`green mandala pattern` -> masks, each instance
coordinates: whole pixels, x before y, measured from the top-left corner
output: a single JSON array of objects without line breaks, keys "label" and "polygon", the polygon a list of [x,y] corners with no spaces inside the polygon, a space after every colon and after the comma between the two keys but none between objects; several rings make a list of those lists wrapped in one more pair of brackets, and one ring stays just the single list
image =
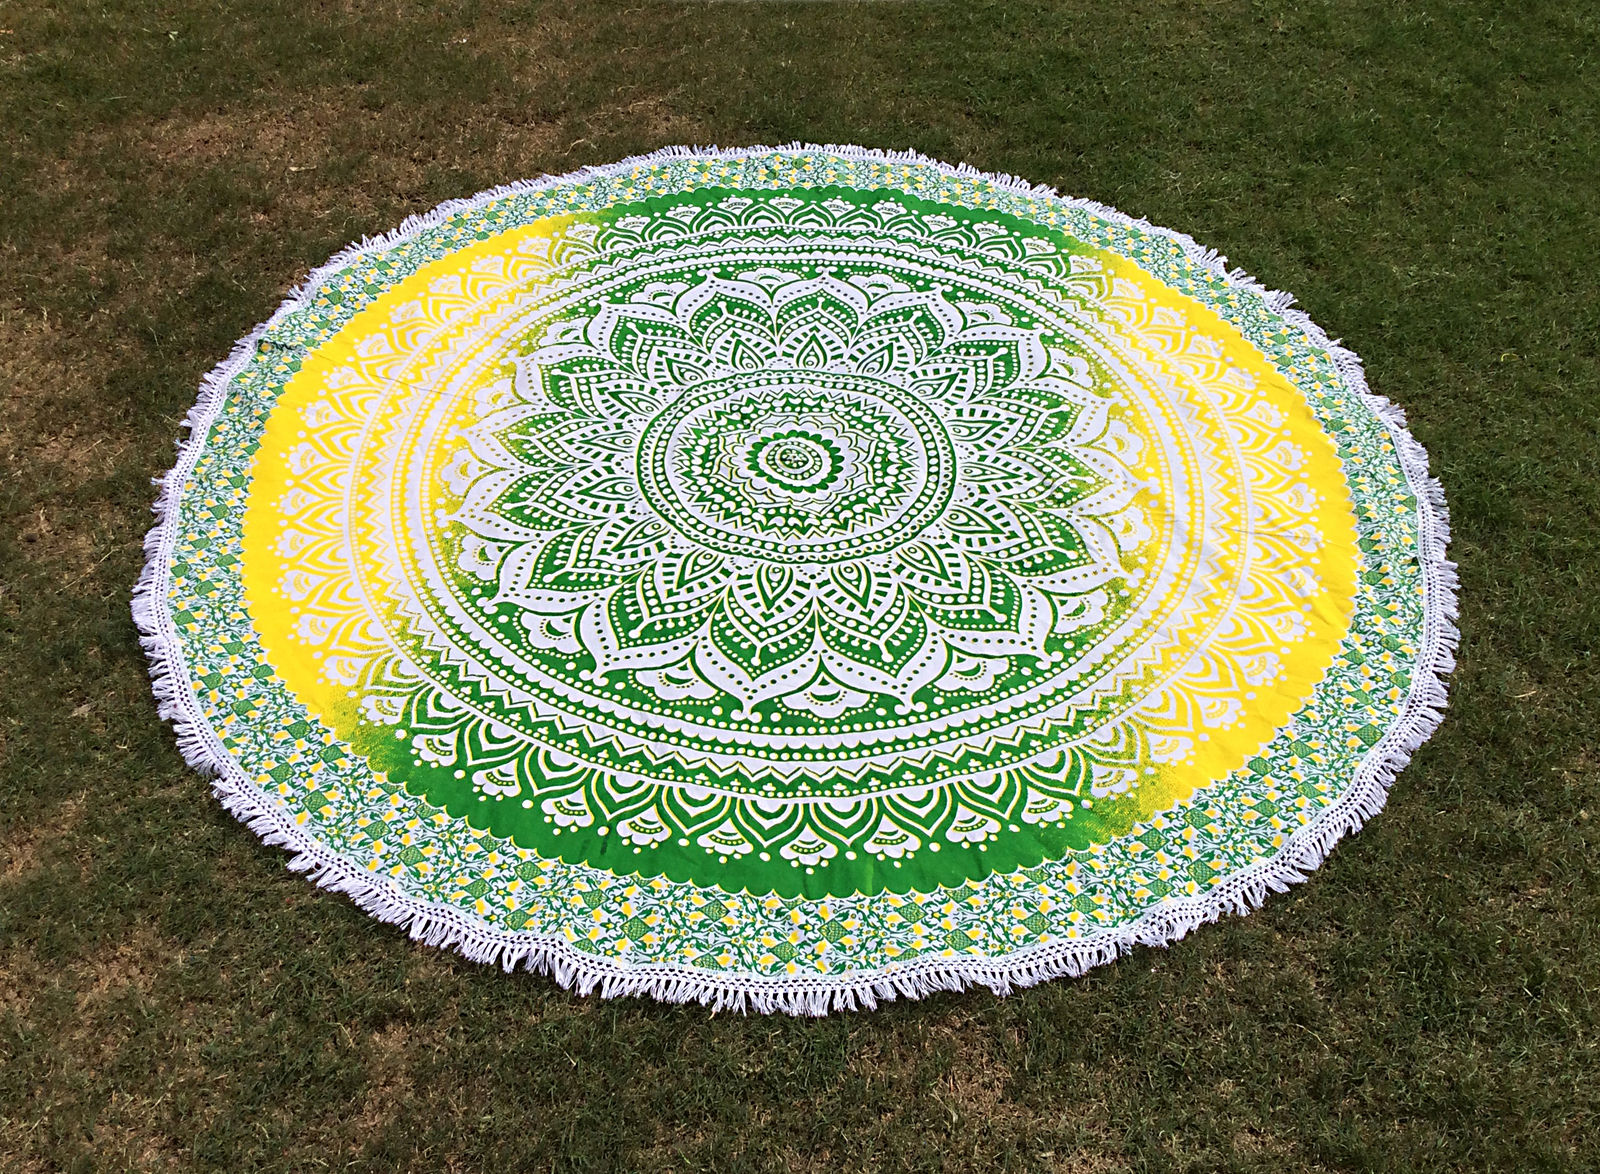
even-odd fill
[{"label": "green mandala pattern", "polygon": [[1300,875],[1380,805],[1388,780],[1439,717],[1454,631],[1441,499],[1398,415],[1366,391],[1356,362],[1280,301],[1227,276],[1188,241],[1096,207],[922,160],[810,149],[668,155],[477,197],[330,264],[207,382],[135,603],[165,706],[191,759],[216,771],[228,806],[374,912],[480,957],[544,967],[579,987],[811,1012],[977,981],[998,988],[1093,965],[1137,941],[1163,941]]}]

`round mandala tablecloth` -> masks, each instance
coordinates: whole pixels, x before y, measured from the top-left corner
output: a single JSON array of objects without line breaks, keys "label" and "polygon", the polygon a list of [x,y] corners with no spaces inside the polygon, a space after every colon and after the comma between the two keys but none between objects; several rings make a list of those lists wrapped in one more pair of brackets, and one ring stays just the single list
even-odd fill
[{"label": "round mandala tablecloth", "polygon": [[1307,320],[1182,236],[1011,179],[851,147],[666,153],[454,203],[334,259],[208,379],[164,498],[135,607],[166,713],[230,807],[307,871],[420,938],[482,958],[545,969],[576,988],[812,1012],[976,982],[998,989],[1092,966],[1137,942],[1162,942],[1299,877],[1382,803],[1388,781],[1438,719],[1454,630],[1442,497],[1396,411],[1366,390],[1357,361]]}]

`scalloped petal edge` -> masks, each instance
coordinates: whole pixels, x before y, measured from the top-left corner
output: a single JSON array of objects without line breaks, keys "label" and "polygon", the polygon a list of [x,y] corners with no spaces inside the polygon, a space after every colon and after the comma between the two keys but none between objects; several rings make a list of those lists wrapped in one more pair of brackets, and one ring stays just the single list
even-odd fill
[{"label": "scalloped petal edge", "polygon": [[[405,219],[396,229],[345,249],[313,272],[202,381],[197,401],[182,421],[177,464],[155,483],[157,523],[145,538],[146,563],[132,595],[132,614],[147,656],[160,718],[172,724],[182,757],[208,778],[224,807],[268,844],[290,850],[289,869],[304,873],[322,888],[346,894],[368,914],[403,928],[415,942],[456,950],[470,960],[543,973],[579,995],[646,996],[672,1003],[696,1002],[716,1010],[820,1016],[833,1011],[873,1009],[882,1001],[983,986],[1000,996],[1057,977],[1076,977],[1141,945],[1164,946],[1227,914],[1246,914],[1262,905],[1269,894],[1306,880],[1339,841],[1382,810],[1394,779],[1443,720],[1458,641],[1457,568],[1448,557],[1449,521],[1443,486],[1430,475],[1427,451],[1409,434],[1403,410],[1368,388],[1359,356],[1328,337],[1284,292],[1269,290],[1190,237],[1092,201],[1063,197],[1052,187],[904,151],[793,143],[780,147],[672,147],[602,166],[500,186]],[[1163,901],[1133,922],[1074,941],[1041,943],[998,958],[927,959],[870,971],[795,979],[726,974],[669,964],[630,965],[581,952],[563,940],[506,933],[452,907],[418,900],[333,853],[262,796],[227,752],[186,688],[181,648],[169,611],[161,606],[177,533],[179,496],[232,383],[266,333],[283,318],[306,307],[323,281],[363,255],[391,247],[463,210],[511,196],[679,158],[825,153],[845,158],[921,165],[1025,195],[1042,196],[1179,244],[1187,257],[1240,290],[1248,291],[1330,353],[1345,386],[1360,397],[1388,429],[1409,487],[1418,501],[1418,553],[1424,589],[1424,632],[1416,672],[1400,718],[1365,756],[1350,786],[1270,859],[1231,875],[1201,896]]]}]

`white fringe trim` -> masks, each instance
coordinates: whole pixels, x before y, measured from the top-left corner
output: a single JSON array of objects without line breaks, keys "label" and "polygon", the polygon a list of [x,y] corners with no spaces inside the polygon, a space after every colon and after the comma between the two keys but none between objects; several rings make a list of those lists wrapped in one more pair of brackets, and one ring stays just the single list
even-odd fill
[{"label": "white fringe trim", "polygon": [[[1457,574],[1446,553],[1450,527],[1442,485],[1429,475],[1427,454],[1408,432],[1402,410],[1368,389],[1359,357],[1331,339],[1282,292],[1268,290],[1186,235],[1124,215],[1101,203],[1061,197],[1052,187],[905,152],[795,143],[779,148],[669,148],[614,164],[503,186],[409,217],[395,230],[347,248],[313,273],[202,382],[197,402],[185,418],[176,466],[158,484],[157,523],[144,540],[147,562],[133,593],[132,612],[147,654],[160,716],[175,728],[178,749],[188,763],[208,776],[222,804],[267,843],[291,850],[289,866],[429,946],[453,948],[471,960],[544,973],[575,992],[610,997],[644,995],[668,1002],[696,1002],[718,1010],[821,1016],[831,1011],[874,1008],[880,1001],[983,986],[1000,995],[1056,977],[1077,976],[1140,945],[1163,946],[1228,913],[1246,914],[1316,870],[1336,843],[1383,809],[1391,783],[1444,717],[1447,675],[1454,667]],[[1331,353],[1345,386],[1359,395],[1387,427],[1418,508],[1418,552],[1424,584],[1424,633],[1413,684],[1398,721],[1364,758],[1350,787],[1270,859],[1234,874],[1202,896],[1164,901],[1133,922],[1083,939],[1039,944],[1000,958],[930,958],[865,973],[787,978],[714,973],[674,964],[634,964],[588,955],[561,940],[505,933],[460,910],[407,896],[387,877],[373,876],[325,847],[251,784],[206,721],[191,690],[178,636],[167,607],[170,559],[178,537],[178,500],[232,380],[247,365],[259,340],[285,317],[305,308],[323,281],[365,254],[389,248],[464,211],[509,196],[679,158],[816,153],[870,161],[918,164],[1022,194],[1048,198],[1180,244],[1186,256],[1236,287],[1259,295],[1270,308]]]}]

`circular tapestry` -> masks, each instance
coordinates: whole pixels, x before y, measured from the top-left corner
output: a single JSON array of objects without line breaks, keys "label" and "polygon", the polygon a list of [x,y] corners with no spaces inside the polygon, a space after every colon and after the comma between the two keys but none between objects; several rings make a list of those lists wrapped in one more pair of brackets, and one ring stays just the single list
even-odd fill
[{"label": "circular tapestry", "polygon": [[1382,804],[1388,781],[1439,719],[1455,634],[1442,496],[1396,410],[1366,390],[1358,362],[1296,311],[1182,236],[1006,177],[849,147],[665,153],[455,202],[332,260],[206,380],[178,466],[167,479],[136,608],[161,698],[190,760],[215,772],[223,802],[313,875],[423,940],[550,973],[577,989],[813,1013],[978,982],[1000,991],[1165,941],[1299,878]]}]

